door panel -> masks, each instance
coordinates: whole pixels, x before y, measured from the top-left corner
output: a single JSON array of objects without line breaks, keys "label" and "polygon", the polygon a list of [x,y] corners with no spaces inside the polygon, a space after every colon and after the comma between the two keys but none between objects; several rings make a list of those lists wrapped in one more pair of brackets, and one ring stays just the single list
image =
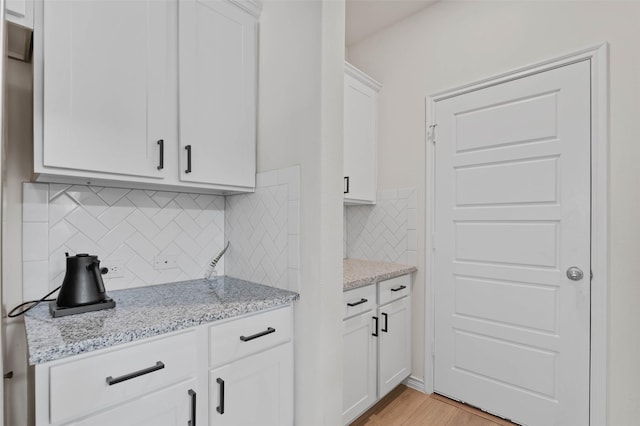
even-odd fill
[{"label": "door panel", "polygon": [[170,42],[175,36],[177,7],[170,2],[149,0],[129,2],[97,0],[93,1],[56,1],[44,3],[44,39],[47,45],[44,51],[44,166],[161,178],[164,171],[158,170],[159,154],[158,139],[167,139],[175,112],[171,107],[172,98],[171,89],[175,90],[175,49]]},{"label": "door panel", "polygon": [[380,399],[398,385],[411,374],[411,326],[410,303],[409,297],[404,297],[378,308],[379,328],[379,360],[378,395]]},{"label": "door panel", "polygon": [[[523,424],[533,425],[588,424],[589,405],[590,235],[590,62],[584,61],[438,101],[436,105],[437,135],[436,152],[435,265],[435,366],[434,389],[438,392]],[[580,267],[586,275],[581,281],[568,280],[566,270],[572,266]]]}]

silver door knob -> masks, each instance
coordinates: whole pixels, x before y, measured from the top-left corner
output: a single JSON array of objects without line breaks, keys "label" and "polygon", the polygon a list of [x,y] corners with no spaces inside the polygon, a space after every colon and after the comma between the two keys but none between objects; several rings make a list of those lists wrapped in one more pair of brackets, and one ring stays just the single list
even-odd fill
[{"label": "silver door knob", "polygon": [[573,266],[568,269],[566,274],[569,279],[574,281],[578,281],[582,279],[584,275],[582,270],[580,268]]}]

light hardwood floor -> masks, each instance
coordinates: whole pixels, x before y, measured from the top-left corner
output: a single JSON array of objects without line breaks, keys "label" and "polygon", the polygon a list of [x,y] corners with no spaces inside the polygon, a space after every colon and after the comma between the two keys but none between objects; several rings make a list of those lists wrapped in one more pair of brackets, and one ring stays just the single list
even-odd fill
[{"label": "light hardwood floor", "polygon": [[350,426],[398,426],[402,425],[413,426],[514,426],[514,424],[503,419],[495,417],[469,406],[451,400],[436,394],[425,394],[405,386],[401,385],[384,398],[355,421]]}]

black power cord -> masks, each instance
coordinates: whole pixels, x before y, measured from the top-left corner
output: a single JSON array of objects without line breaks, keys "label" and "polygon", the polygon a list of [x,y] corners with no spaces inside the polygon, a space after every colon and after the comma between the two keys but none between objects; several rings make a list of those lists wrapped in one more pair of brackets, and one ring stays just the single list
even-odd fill
[{"label": "black power cord", "polygon": [[[21,304],[15,307],[6,315],[10,318],[14,318],[20,316],[24,314],[39,304],[46,301],[53,301],[57,299],[46,299],[51,295],[57,291],[62,287],[59,286],[38,300],[28,301]],[[16,313],[15,312],[19,309],[30,304],[32,305]]]}]

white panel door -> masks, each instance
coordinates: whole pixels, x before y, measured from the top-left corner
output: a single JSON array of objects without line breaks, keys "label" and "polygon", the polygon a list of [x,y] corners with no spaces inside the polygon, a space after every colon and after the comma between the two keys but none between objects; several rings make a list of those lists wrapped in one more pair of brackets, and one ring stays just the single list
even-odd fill
[{"label": "white panel door", "polygon": [[44,2],[44,117],[44,142],[43,161],[45,166],[69,169],[161,178],[164,170],[159,169],[161,149],[158,141],[162,140],[169,143],[171,129],[175,129],[175,104],[176,70],[175,43],[177,24],[177,6],[171,2],[154,0],[132,1],[101,0],[83,1],[61,0]]},{"label": "white panel door", "polygon": [[[435,391],[525,425],[589,425],[590,255],[590,62],[584,61],[442,100],[436,103],[436,166],[435,249]],[[584,278],[574,281],[567,278],[567,270],[575,266],[584,272]]]},{"label": "white panel door", "polygon": [[255,184],[257,45],[256,19],[251,15],[229,1],[213,0],[179,0],[179,86],[181,181],[216,184],[253,188]]},{"label": "white panel door", "polygon": [[377,347],[378,341],[374,334],[374,311],[369,311],[360,315],[344,320],[343,325],[343,424],[348,424],[377,400]]}]

